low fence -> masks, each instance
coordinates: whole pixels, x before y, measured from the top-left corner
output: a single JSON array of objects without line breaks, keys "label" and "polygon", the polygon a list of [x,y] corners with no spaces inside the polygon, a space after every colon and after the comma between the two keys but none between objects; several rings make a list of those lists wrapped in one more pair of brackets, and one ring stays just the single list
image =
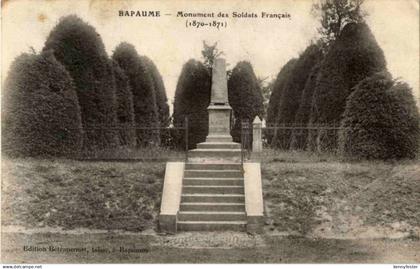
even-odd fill
[{"label": "low fence", "polygon": [[[78,160],[129,161],[153,161],[184,160],[188,159],[188,150],[195,148],[196,143],[204,142],[208,132],[208,122],[200,122],[192,121],[191,127],[187,118],[182,125],[166,127],[156,126],[133,126],[129,125],[107,126],[90,125],[84,127],[84,143],[82,149],[77,152],[70,152],[65,155]],[[313,153],[326,153],[334,155],[339,153],[339,144],[340,132],[345,130],[338,126],[321,125],[317,126],[292,126],[282,125],[261,127],[261,122],[243,121],[239,124],[231,124],[231,132],[234,142],[239,142],[241,146],[241,161],[251,160],[253,148],[260,145],[258,151],[271,148],[286,151],[309,151]],[[351,136],[347,136],[344,145],[347,149],[351,149],[353,145]],[[95,145],[86,141],[96,141],[91,137],[97,137],[99,141],[106,141],[106,145]],[[379,132],[385,127],[371,126]],[[255,135],[258,140],[256,144],[254,140]],[[353,128],[351,132],[359,132]]]},{"label": "low fence", "polygon": [[[334,155],[338,153],[338,142],[339,132],[344,129],[338,126],[324,125],[312,126],[280,125],[272,125],[263,127],[259,124],[246,122],[242,122],[241,135],[242,160],[246,161],[251,159],[252,155],[256,156],[256,154],[252,152],[254,147],[260,143],[261,147],[260,151],[267,149],[275,149],[285,151],[310,151],[314,153],[326,153]],[[254,136],[255,133],[260,134],[255,138],[262,140],[254,143]],[[346,146],[351,147],[351,140],[346,141]],[[256,130],[256,128],[260,128],[260,130]]]},{"label": "low fence", "polygon": [[[82,160],[109,161],[155,161],[184,160],[187,158],[188,150],[188,120],[186,120],[182,126],[173,126],[169,127],[159,126],[143,126],[121,125],[116,126],[90,125],[84,127],[83,141],[83,145],[80,151],[76,152],[68,152],[66,155],[74,159]],[[105,144],[95,144],[95,139],[91,139],[96,137],[98,141],[105,141]],[[92,140],[93,143],[87,142]]]}]

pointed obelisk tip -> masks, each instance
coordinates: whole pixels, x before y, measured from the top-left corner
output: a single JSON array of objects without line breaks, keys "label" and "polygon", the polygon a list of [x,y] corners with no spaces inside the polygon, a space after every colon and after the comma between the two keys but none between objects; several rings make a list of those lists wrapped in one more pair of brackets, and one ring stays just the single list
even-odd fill
[{"label": "pointed obelisk tip", "polygon": [[216,58],[213,63],[212,72],[212,76],[211,99],[211,104],[216,105],[228,105],[228,96],[227,85],[226,66],[225,59],[223,58]]}]

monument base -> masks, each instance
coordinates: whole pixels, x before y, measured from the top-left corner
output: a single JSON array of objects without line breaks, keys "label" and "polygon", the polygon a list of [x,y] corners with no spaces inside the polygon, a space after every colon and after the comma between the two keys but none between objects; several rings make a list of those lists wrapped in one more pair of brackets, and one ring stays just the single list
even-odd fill
[{"label": "monument base", "polygon": [[230,117],[232,108],[228,105],[211,105],[208,107],[209,119],[209,133],[206,139],[206,142],[232,142],[232,138],[230,134]]}]

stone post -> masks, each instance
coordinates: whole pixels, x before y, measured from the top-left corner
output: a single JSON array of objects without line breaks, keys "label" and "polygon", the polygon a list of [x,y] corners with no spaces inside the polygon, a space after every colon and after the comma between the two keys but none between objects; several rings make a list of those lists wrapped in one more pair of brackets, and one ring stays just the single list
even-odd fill
[{"label": "stone post", "polygon": [[253,122],[253,133],[252,152],[252,159],[257,159],[260,157],[262,150],[262,123],[259,117],[257,116],[256,116]]}]

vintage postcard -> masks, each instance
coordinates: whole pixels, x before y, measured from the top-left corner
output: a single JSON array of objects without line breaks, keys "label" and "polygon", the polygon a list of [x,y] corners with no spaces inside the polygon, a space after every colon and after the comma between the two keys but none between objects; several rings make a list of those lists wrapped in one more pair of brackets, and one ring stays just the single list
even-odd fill
[{"label": "vintage postcard", "polygon": [[418,268],[420,261],[420,174],[419,0],[173,0],[2,0],[1,5],[1,264],[38,264],[57,264],[217,263],[334,264],[387,264],[388,268]]}]

